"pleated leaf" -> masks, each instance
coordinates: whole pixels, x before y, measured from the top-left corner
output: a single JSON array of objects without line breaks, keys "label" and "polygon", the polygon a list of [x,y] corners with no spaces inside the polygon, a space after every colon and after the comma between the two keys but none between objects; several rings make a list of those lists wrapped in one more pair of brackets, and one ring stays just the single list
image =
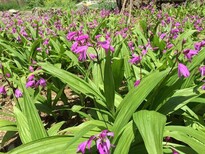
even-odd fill
[{"label": "pleated leaf", "polygon": [[142,137],[146,148],[148,153],[151,154],[163,154],[163,144],[162,146],[163,139],[163,135],[164,129],[166,122],[166,117],[163,115],[155,111],[152,111],[142,110],[140,111],[135,113],[133,116],[134,121]]},{"label": "pleated leaf", "polygon": [[[21,102],[22,111],[25,116],[28,123],[29,130],[32,140],[36,140],[41,138],[46,137],[48,136],[46,131],[41,120],[37,110],[34,104],[34,99],[33,101],[24,85],[21,82],[21,86],[23,90],[23,102]],[[21,125],[20,127],[22,127]]]},{"label": "pleated leaf", "polygon": [[116,136],[117,137],[122,128],[126,125],[131,118],[133,114],[140,105],[146,98],[149,94],[160,82],[167,74],[168,72],[168,70],[164,71],[161,72],[157,71],[156,71],[152,73],[142,80],[138,87],[132,89],[121,102],[118,108],[118,112],[113,128],[113,130]]},{"label": "pleated leaf", "polygon": [[167,136],[169,136],[177,140],[185,143],[191,147],[194,150],[198,153],[200,154],[204,154],[205,152],[205,133],[203,131],[192,129],[194,128],[179,126],[166,126],[165,129],[166,130],[164,135]]},{"label": "pleated leaf", "polygon": [[[39,63],[40,67],[41,65],[43,69],[53,76],[57,77],[58,78],[62,81],[68,84],[71,88],[84,94],[96,97],[97,99],[101,99],[101,100],[105,101],[105,100],[104,96],[100,93],[99,89],[95,88],[80,78],[73,74],[62,69],[60,69],[50,64],[46,63]],[[103,105],[105,106],[105,104],[100,104]]]}]

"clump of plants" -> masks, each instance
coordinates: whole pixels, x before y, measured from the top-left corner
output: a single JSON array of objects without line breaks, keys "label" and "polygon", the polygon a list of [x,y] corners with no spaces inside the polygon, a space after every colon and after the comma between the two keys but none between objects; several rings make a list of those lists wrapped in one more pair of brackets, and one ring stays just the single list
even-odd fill
[{"label": "clump of plants", "polygon": [[204,81],[205,71],[205,52],[204,21],[203,12],[197,12],[193,11],[197,6],[192,7],[180,6],[176,8],[157,10],[155,6],[149,5],[136,12],[127,26],[128,12],[119,14],[119,10],[95,10],[84,8],[68,12],[58,9],[54,11],[44,12],[38,16],[18,14],[14,15],[4,12],[0,21],[0,32],[1,76],[4,81],[0,89],[2,99],[9,95],[14,98],[13,112],[8,115],[15,117],[16,121],[0,120],[0,130],[7,130],[3,144],[10,139],[13,135],[18,134],[22,144],[6,153],[10,154],[21,153],[98,153],[102,154],[119,153],[127,154],[138,153],[160,154],[165,153],[203,153],[205,144],[204,130],[205,126],[204,117],[205,85]]}]

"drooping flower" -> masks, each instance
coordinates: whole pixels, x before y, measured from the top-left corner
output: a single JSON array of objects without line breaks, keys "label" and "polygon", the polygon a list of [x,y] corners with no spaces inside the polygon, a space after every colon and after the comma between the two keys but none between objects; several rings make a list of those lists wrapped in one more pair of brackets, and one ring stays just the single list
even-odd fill
[{"label": "drooping flower", "polygon": [[136,64],[141,63],[139,62],[143,59],[142,58],[141,56],[138,56],[134,54],[132,56],[133,58],[128,61],[133,64]]},{"label": "drooping flower", "polygon": [[87,60],[86,59],[86,55],[88,47],[89,46],[84,45],[86,46],[80,46],[76,48],[74,52],[78,54],[79,56],[79,58],[77,58],[81,61]]},{"label": "drooping flower", "polygon": [[202,90],[205,90],[205,84],[203,85],[202,86]]},{"label": "drooping flower", "polygon": [[88,151],[89,149],[90,151],[92,140],[93,142],[96,137],[95,136],[91,136],[87,141],[83,142],[78,146],[77,153],[81,152],[83,154],[86,152],[86,146],[88,149]]},{"label": "drooping flower", "polygon": [[31,66],[29,66],[29,70],[30,72],[34,72],[34,68]]},{"label": "drooping flower", "polygon": [[176,150],[172,149],[172,154],[179,154]]},{"label": "drooping flower", "polygon": [[137,87],[140,83],[141,81],[140,80],[136,80],[134,84],[134,87]]},{"label": "drooping flower", "polygon": [[15,92],[15,97],[18,98],[22,97],[23,95],[23,93],[18,89],[16,89]]},{"label": "drooping flower", "polygon": [[11,74],[10,73],[6,73],[6,77],[9,78],[11,77]]},{"label": "drooping flower", "polygon": [[200,51],[202,46],[201,42],[196,42],[194,45],[195,50]]},{"label": "drooping flower", "polygon": [[114,133],[112,132],[108,132],[108,130],[103,130],[99,135],[97,141],[96,140],[97,148],[100,154],[110,154],[110,150],[111,146],[110,140],[108,139],[108,135],[109,136],[113,137],[114,135]]},{"label": "drooping flower", "polygon": [[33,87],[35,85],[35,81],[33,80],[29,81],[26,83],[26,88],[31,87]]},{"label": "drooping flower", "polygon": [[1,86],[0,89],[0,94],[6,95],[6,91],[5,86]]},{"label": "drooping flower", "polygon": [[192,57],[198,54],[198,51],[196,50],[191,49],[187,49],[183,51],[184,54],[186,58],[190,61],[192,60]]},{"label": "drooping flower", "polygon": [[34,80],[35,76],[34,75],[30,75],[28,78],[28,81],[30,81]]},{"label": "drooping flower", "polygon": [[134,52],[134,44],[131,40],[129,43],[128,41],[128,46],[132,52],[133,50]]},{"label": "drooping flower", "polygon": [[43,45],[48,45],[49,43],[49,39],[48,38],[44,40]]},{"label": "drooping flower", "polygon": [[114,48],[111,44],[109,40],[105,40],[105,41],[98,42],[101,47],[107,52],[110,51],[114,52]]},{"label": "drooping flower", "polygon": [[166,33],[162,33],[160,36],[160,39],[164,39],[166,35]]},{"label": "drooping flower", "polygon": [[39,85],[43,87],[47,86],[46,85],[46,80],[42,78],[39,80]]},{"label": "drooping flower", "polygon": [[199,70],[200,72],[202,77],[205,76],[205,66],[201,66],[200,68],[199,66]]},{"label": "drooping flower", "polygon": [[184,76],[186,78],[190,76],[190,73],[188,69],[184,64],[180,63],[178,63],[178,76],[180,77]]},{"label": "drooping flower", "polygon": [[112,137],[114,136],[113,132],[108,132],[108,130],[104,130],[98,135],[92,136],[86,141],[82,143],[78,146],[77,153],[81,152],[83,154],[86,152],[86,146],[90,151],[92,141],[96,141],[97,151],[98,149],[99,154],[110,154],[110,149],[112,145],[111,144],[109,139],[108,138],[109,136]]},{"label": "drooping flower", "polygon": [[69,32],[67,36],[67,40],[71,41],[71,40],[75,39],[74,38],[77,34],[77,32],[73,31],[75,32]]}]

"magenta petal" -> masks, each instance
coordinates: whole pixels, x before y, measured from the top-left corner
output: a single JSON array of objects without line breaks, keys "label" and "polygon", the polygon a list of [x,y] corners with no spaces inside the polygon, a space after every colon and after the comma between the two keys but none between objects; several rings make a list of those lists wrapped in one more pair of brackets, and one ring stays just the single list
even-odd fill
[{"label": "magenta petal", "polygon": [[26,84],[26,88],[31,87],[33,87],[35,85],[35,81],[33,79],[32,81],[28,81]]},{"label": "magenta petal", "polygon": [[96,141],[98,152],[101,154],[106,154],[104,151],[101,141],[101,139],[99,139]]},{"label": "magenta petal", "polygon": [[205,66],[201,66],[199,69],[200,72],[202,77],[205,76]]},{"label": "magenta petal", "polygon": [[23,96],[22,92],[18,89],[17,90],[16,88],[15,93],[16,98],[19,98]]},{"label": "magenta petal", "polygon": [[140,80],[136,80],[135,84],[134,82],[134,87],[136,87],[140,84]]},{"label": "magenta petal", "polygon": [[82,152],[82,154],[84,154],[86,149],[87,143],[89,141],[84,141],[86,142],[83,142],[78,146],[77,153]]},{"label": "magenta petal", "polygon": [[75,52],[75,51],[78,46],[78,42],[74,42],[71,47],[71,51]]},{"label": "magenta petal", "polygon": [[205,90],[205,85],[202,85],[202,90]]},{"label": "magenta petal", "polygon": [[184,78],[189,77],[190,73],[188,69],[184,64],[180,63],[178,65],[178,75],[179,77],[183,76],[186,77]]},{"label": "magenta petal", "polygon": [[6,90],[4,86],[0,87],[0,94],[6,95]]},{"label": "magenta petal", "polygon": [[92,142],[96,137],[95,136],[91,136],[87,142],[87,146],[89,150],[91,148],[91,144]]}]

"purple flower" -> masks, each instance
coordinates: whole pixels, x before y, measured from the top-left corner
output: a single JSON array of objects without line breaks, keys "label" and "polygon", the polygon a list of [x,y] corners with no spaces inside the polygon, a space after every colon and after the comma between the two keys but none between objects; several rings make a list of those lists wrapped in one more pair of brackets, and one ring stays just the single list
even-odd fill
[{"label": "purple flower", "polygon": [[30,75],[28,78],[28,81],[30,81],[34,80],[35,76],[34,75]]},{"label": "purple flower", "polygon": [[0,87],[0,94],[6,95],[6,90],[4,86]]},{"label": "purple flower", "polygon": [[113,137],[114,135],[114,133],[112,132],[108,132],[108,130],[103,130],[99,135],[97,141],[96,140],[97,148],[100,154],[110,154],[110,150],[111,146],[110,140],[106,137],[110,136]]},{"label": "purple flower", "polygon": [[176,150],[172,149],[172,154],[179,154]]},{"label": "purple flower", "polygon": [[71,47],[71,50],[74,52],[78,46],[78,42],[74,42]]},{"label": "purple flower", "polygon": [[67,36],[67,40],[71,41],[71,40],[75,39],[74,38],[77,34],[77,32],[73,31],[75,32],[69,32]]},{"label": "purple flower", "polygon": [[26,83],[26,88],[31,87],[33,87],[35,85],[35,81],[33,80],[29,81]]},{"label": "purple flower", "polygon": [[90,59],[93,60],[97,58],[97,55],[95,54],[89,54]]},{"label": "purple flower", "polygon": [[6,77],[9,78],[11,77],[11,74],[10,73],[6,73]]},{"label": "purple flower", "polygon": [[39,47],[35,50],[40,51],[43,49],[40,47]]},{"label": "purple flower", "polygon": [[174,45],[172,43],[168,43],[166,48],[169,49],[173,47]]},{"label": "purple flower", "polygon": [[105,40],[107,41],[98,42],[103,49],[107,52],[110,50],[110,51],[114,52],[114,49],[112,45],[111,47],[111,44],[109,40]]},{"label": "purple flower", "polygon": [[91,136],[89,139],[89,140],[86,141],[81,143],[78,147],[77,152],[77,153],[81,152],[83,154],[85,153],[86,149],[87,146],[90,151],[92,141],[96,138],[95,136]]},{"label": "purple flower", "polygon": [[31,66],[29,66],[29,70],[30,72],[34,72],[34,68]]},{"label": "purple flower", "polygon": [[49,39],[45,39],[43,43],[43,45],[48,45],[49,43]]},{"label": "purple flower", "polygon": [[86,34],[84,35],[82,35],[76,38],[76,41],[79,41],[86,40],[90,37]]},{"label": "purple flower", "polygon": [[131,40],[129,43],[128,41],[128,45],[131,51],[134,51],[134,44]]},{"label": "purple flower", "polygon": [[22,92],[18,89],[16,89],[15,92],[15,97],[18,98],[22,97],[23,96]]},{"label": "purple flower", "polygon": [[136,87],[140,84],[140,80],[136,80],[134,84],[134,87]]},{"label": "purple flower", "polygon": [[164,39],[166,35],[166,33],[162,33],[160,36],[160,39]]},{"label": "purple flower", "polygon": [[134,54],[131,56],[134,57],[130,60],[128,61],[133,64],[137,64],[140,63],[141,59],[142,61],[142,57],[140,56],[138,56]]},{"label": "purple flower", "polygon": [[46,80],[42,78],[39,80],[39,85],[43,87],[47,86],[46,85]]},{"label": "purple flower", "polygon": [[86,59],[86,54],[88,47],[89,46],[80,46],[76,48],[74,52],[78,54],[79,54],[79,58],[77,58],[81,61],[87,60]]},{"label": "purple flower", "polygon": [[201,76],[205,76],[205,66],[201,66],[199,69],[199,70],[201,74]]},{"label": "purple flower", "polygon": [[185,56],[188,60],[192,60],[192,57],[198,54],[198,51],[196,50],[191,49],[187,49],[183,51],[183,52]]},{"label": "purple flower", "polygon": [[200,51],[201,50],[201,46],[202,46],[201,42],[196,42],[194,45],[195,50]]},{"label": "purple flower", "polygon": [[184,64],[180,63],[178,65],[178,76],[180,77],[184,76],[185,78],[189,77],[190,73],[188,69]]},{"label": "purple flower", "polygon": [[86,141],[82,143],[78,146],[77,153],[81,152],[83,154],[86,152],[86,146],[90,151],[92,141],[96,141],[97,151],[98,149],[99,154],[110,154],[110,149],[112,145],[111,144],[109,139],[108,138],[109,136],[113,137],[114,136],[113,132],[108,132],[108,130],[104,130],[98,135],[92,136]]},{"label": "purple flower", "polygon": [[202,86],[202,90],[205,90],[205,84],[203,85]]}]

